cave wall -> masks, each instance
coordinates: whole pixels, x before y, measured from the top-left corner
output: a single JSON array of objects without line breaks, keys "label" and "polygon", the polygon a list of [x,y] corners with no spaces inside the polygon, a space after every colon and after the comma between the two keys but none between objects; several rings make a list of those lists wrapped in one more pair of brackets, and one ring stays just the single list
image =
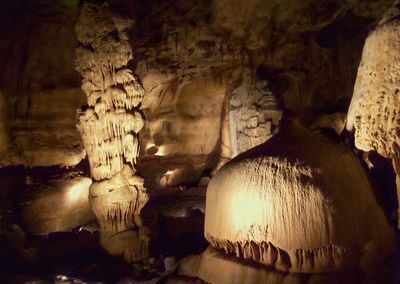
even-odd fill
[{"label": "cave wall", "polygon": [[147,181],[147,185],[153,188],[164,188],[197,181],[206,169],[212,168],[215,164],[219,153],[220,135],[223,101],[227,93],[224,78],[210,75],[203,78],[188,79],[175,77],[149,89],[142,106],[147,120],[145,127],[141,134],[141,157],[139,163],[141,170]]},{"label": "cave wall", "polygon": [[[148,1],[140,4],[132,4],[137,12],[137,28],[131,32],[132,44],[136,46],[136,71],[146,91],[144,107],[148,122],[141,135],[142,156],[141,163],[148,185],[158,187],[192,183],[202,173],[206,175],[220,166],[223,147],[219,146],[212,151],[207,146],[219,129],[219,145],[223,141],[223,133],[230,133],[228,156],[243,151],[264,141],[278,132],[280,118],[298,118],[305,125],[315,129],[330,128],[340,135],[345,123],[345,116],[352,94],[364,40],[379,18],[390,5],[392,1],[320,1],[317,6],[311,1],[271,1],[267,4],[262,1],[240,1],[198,0],[194,1]],[[209,106],[219,101],[229,103],[226,113],[231,114],[230,122],[238,121],[239,128],[234,138],[230,126],[221,124],[224,118],[224,109],[220,107],[221,119],[212,120],[214,127],[208,129],[205,141],[184,131],[180,125],[191,125],[192,121],[179,113],[179,107],[186,112],[187,107],[175,102],[185,83],[199,79],[211,82],[223,79],[220,86],[226,91],[215,92],[208,102]],[[196,106],[204,107],[203,118],[209,107],[198,100],[193,92],[193,98],[189,96],[192,118],[198,117]],[[214,164],[193,158],[198,152],[195,145],[203,145],[203,150]],[[238,108],[238,92],[244,96],[244,100],[254,101],[254,97],[261,97],[248,106]],[[238,142],[244,145],[240,151],[234,149]],[[163,122],[167,117],[175,123]],[[194,165],[195,171],[188,167],[187,163]],[[173,173],[173,169],[187,168]],[[177,147],[171,146],[172,139]],[[174,112],[173,105],[179,106]]]},{"label": "cave wall", "polygon": [[[367,0],[351,1],[323,0],[316,5],[311,1],[246,1],[203,0],[187,1],[152,1],[118,1],[128,7],[119,12],[135,20],[135,24],[129,35],[136,55],[131,67],[135,70],[145,90],[144,111],[147,121],[139,137],[141,147],[139,166],[145,177],[147,185],[155,188],[192,183],[216,168],[223,155],[221,144],[223,134],[229,132],[229,125],[220,123],[235,106],[230,104],[225,111],[224,106],[239,88],[250,90],[256,88],[255,82],[265,82],[265,87],[275,100],[283,117],[298,117],[309,126],[322,114],[345,113],[349,103],[365,37],[392,2],[388,0],[376,1]],[[77,44],[73,29],[76,19],[79,4],[77,0],[49,1],[20,1],[1,3],[0,64],[0,107],[2,122],[0,126],[1,148],[2,165],[76,165],[85,155],[76,126],[76,110],[86,103],[80,87],[80,76],[75,70],[75,48]],[[248,130],[255,132],[250,121]],[[186,169],[181,171],[171,174],[174,169]],[[274,124],[268,137],[273,134]],[[246,75],[250,78],[244,85]]]},{"label": "cave wall", "polygon": [[73,28],[76,15],[77,1],[56,1],[52,2],[40,1],[3,1],[0,5],[0,65],[0,85],[3,125],[0,130],[2,141],[0,164],[11,165],[21,164],[29,166],[76,165],[84,156],[83,147],[75,127],[76,119],[76,110],[85,101],[79,86],[80,80],[79,75],[74,69],[74,64],[76,40]]}]

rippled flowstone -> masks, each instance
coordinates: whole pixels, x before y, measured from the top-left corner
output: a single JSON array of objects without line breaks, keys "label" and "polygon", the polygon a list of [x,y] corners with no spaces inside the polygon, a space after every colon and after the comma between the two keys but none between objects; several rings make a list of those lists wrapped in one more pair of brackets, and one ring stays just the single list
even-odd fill
[{"label": "rippled flowstone", "polygon": [[195,279],[213,283],[357,283],[357,272],[370,273],[380,269],[381,265],[395,252],[395,235],[377,201],[374,196],[370,183],[356,156],[346,147],[335,143],[320,134],[314,133],[294,123],[263,144],[240,155],[226,164],[212,179],[207,189],[205,221],[205,236],[211,245],[203,254],[186,258],[179,263],[176,274],[171,280],[178,274],[178,282],[187,277],[189,282]]},{"label": "rippled flowstone", "polygon": [[320,274],[284,273],[275,271],[259,265],[244,263],[233,256],[227,256],[225,253],[210,246],[206,251],[199,255],[192,255],[184,259],[179,265],[175,275],[168,279],[166,283],[205,283],[217,283],[221,284],[228,283],[239,283],[243,284],[260,283],[279,284],[283,283],[287,284],[316,283],[357,283],[361,276],[353,272],[344,272],[324,274]]},{"label": "rippled flowstone", "polygon": [[348,269],[356,269],[369,270],[383,262],[394,251],[395,243],[394,234],[375,198],[369,181],[356,156],[344,146],[336,144],[323,136],[311,132],[300,126],[292,126],[262,145],[244,153],[224,166],[214,177],[208,187],[206,202],[205,229],[205,237],[213,246],[234,254],[241,259],[249,259],[282,271],[309,273],[318,273]]}]

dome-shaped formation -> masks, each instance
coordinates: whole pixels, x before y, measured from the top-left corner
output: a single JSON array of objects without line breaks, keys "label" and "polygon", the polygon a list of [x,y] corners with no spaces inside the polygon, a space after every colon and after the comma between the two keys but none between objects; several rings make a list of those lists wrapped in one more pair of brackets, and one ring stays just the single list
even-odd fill
[{"label": "dome-shaped formation", "polygon": [[358,160],[346,147],[338,145],[321,135],[296,126],[285,130],[262,145],[242,154],[227,164],[214,176],[208,187],[205,220],[205,237],[215,247],[224,249],[228,253],[234,253],[238,257],[252,260],[284,271],[316,273],[356,267],[366,268],[378,264],[393,252],[395,244],[394,234],[376,200],[373,195],[371,186]]}]

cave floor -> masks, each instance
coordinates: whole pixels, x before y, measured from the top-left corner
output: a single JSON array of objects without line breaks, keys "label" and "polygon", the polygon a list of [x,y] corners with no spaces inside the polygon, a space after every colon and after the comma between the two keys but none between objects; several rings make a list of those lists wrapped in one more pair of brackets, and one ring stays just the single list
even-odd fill
[{"label": "cave floor", "polygon": [[[1,170],[0,199],[0,249],[0,283],[160,283],[170,272],[166,271],[165,262],[166,257],[178,261],[188,255],[201,253],[208,245],[203,236],[204,216],[205,188],[196,188],[182,191],[174,189],[170,193],[151,200],[142,212],[152,236],[151,253],[154,257],[142,262],[131,264],[126,263],[121,259],[109,256],[100,248],[98,226],[96,222],[81,226],[67,232],[58,232],[39,237],[27,234],[18,220],[18,203],[24,193],[26,174],[23,169],[17,170]],[[395,255],[381,271],[386,275],[385,281],[370,281],[365,283],[400,283],[400,251]]]},{"label": "cave floor", "polygon": [[[167,256],[178,260],[186,255],[199,252],[208,245],[201,235],[186,232],[178,233],[179,227],[189,227],[188,222],[197,228],[199,216],[195,215],[183,218],[163,218],[163,241],[156,240],[153,250],[153,257],[143,262],[129,264],[118,258],[112,257],[103,252],[99,245],[99,231],[91,231],[81,227],[69,232],[52,233],[45,237],[27,237],[23,238],[22,233],[18,226],[14,226],[15,231],[0,234],[0,283],[127,283],[155,283],[166,274],[164,261]],[[168,233],[173,231],[175,235]]]},{"label": "cave floor", "polygon": [[[103,252],[98,244],[99,236],[97,231],[91,232],[81,227],[71,232],[55,233],[50,234],[46,237],[27,237],[22,244],[18,238],[18,230],[6,235],[0,234],[0,250],[2,256],[0,260],[0,283],[162,283],[169,272],[165,271],[164,260],[165,256],[170,255],[174,250],[177,261],[188,254],[201,252],[207,246],[206,241],[194,239],[172,243],[170,238],[169,243],[161,244],[157,249],[159,255],[143,262],[129,264],[118,258],[112,257]],[[373,277],[360,283],[399,283],[400,275],[400,251],[389,260],[383,271],[384,277]],[[184,220],[174,220],[167,223],[176,229],[176,225],[183,225]]]}]

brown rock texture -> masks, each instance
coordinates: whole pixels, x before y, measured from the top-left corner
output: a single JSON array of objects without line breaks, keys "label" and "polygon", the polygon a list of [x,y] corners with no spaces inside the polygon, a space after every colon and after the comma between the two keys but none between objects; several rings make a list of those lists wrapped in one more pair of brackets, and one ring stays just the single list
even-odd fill
[{"label": "brown rock texture", "polygon": [[2,121],[7,127],[7,131],[2,133],[2,148],[7,147],[7,151],[0,156],[0,165],[52,166],[50,165],[73,166],[77,164],[84,158],[85,154],[79,134],[76,130],[76,115],[75,110],[85,102],[79,87],[80,83],[79,75],[74,69],[75,47],[77,43],[73,28],[77,12],[77,5],[72,1],[20,1],[13,2],[2,1],[0,5],[0,63],[2,67],[0,71],[0,97],[4,108],[0,108]]},{"label": "brown rock texture", "polygon": [[249,264],[245,265],[234,257],[228,256],[222,252],[210,246],[202,254],[189,256],[180,262],[176,270],[176,274],[168,279],[166,283],[218,283],[222,284],[235,283],[249,284],[256,283],[281,284],[296,284],[300,283],[304,284],[325,283],[342,283],[347,284],[356,283],[360,280],[356,273],[349,271],[344,271],[335,273],[319,274],[289,273],[281,273],[264,267]]},{"label": "brown rock texture", "polygon": [[89,188],[92,182],[90,178],[76,174],[75,176],[69,177],[54,178],[48,181],[46,186],[35,184],[30,187],[36,187],[28,196],[24,198],[21,207],[21,222],[24,227],[31,235],[46,235],[52,232],[68,231],[76,227],[94,221],[95,217],[89,205]]},{"label": "brown rock texture", "polygon": [[146,117],[146,124],[140,134],[141,154],[139,158],[139,166],[145,177],[148,186],[154,189],[160,189],[190,182],[197,181],[205,169],[212,168],[216,162],[219,149],[223,102],[226,95],[226,87],[222,78],[209,77],[194,79],[173,79],[147,91],[142,107]]}]

